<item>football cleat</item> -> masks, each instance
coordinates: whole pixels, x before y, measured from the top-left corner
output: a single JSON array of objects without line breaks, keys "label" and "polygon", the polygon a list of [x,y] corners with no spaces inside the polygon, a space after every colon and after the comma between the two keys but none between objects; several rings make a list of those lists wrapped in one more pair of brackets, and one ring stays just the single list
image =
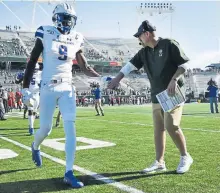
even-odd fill
[{"label": "football cleat", "polygon": [[40,154],[40,150],[34,150],[34,142],[33,142],[31,147],[32,151],[32,159],[35,164],[37,167],[41,167],[42,165],[42,159]]},{"label": "football cleat", "polygon": [[34,134],[34,128],[29,128],[29,134],[32,135]]},{"label": "football cleat", "polygon": [[71,171],[66,172],[64,176],[64,183],[69,185],[73,188],[81,188],[85,185],[83,183],[76,179],[77,178],[73,175],[73,171],[69,170]]}]

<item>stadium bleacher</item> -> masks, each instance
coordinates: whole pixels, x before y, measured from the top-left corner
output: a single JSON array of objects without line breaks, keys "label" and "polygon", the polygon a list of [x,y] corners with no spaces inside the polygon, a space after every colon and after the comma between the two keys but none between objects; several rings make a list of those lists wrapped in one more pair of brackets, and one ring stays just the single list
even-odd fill
[{"label": "stadium bleacher", "polygon": [[[113,62],[125,63],[141,48],[136,39],[127,39],[111,38],[107,39],[99,38],[93,38],[85,37],[85,47],[84,52],[87,60],[95,62]],[[35,41],[34,32],[19,31],[7,30],[0,30],[0,56],[3,57],[15,56],[16,57],[25,57],[25,48],[29,53],[32,49]],[[204,94],[207,86],[207,82],[212,78],[217,81],[218,85],[220,82],[219,74],[209,69],[206,71],[202,71],[198,69],[193,69],[193,73],[191,73],[186,76],[185,87],[194,91],[197,95]],[[122,80],[121,86],[128,94],[130,90],[137,91],[141,93],[147,93],[150,87],[150,84],[147,78],[146,74],[140,73],[142,74],[132,74]],[[81,73],[77,73],[74,77],[74,83],[78,90],[83,91],[89,90],[89,85],[93,80],[85,76]],[[14,85],[11,83],[15,80],[13,74],[12,76],[8,76],[8,80],[6,81],[5,86],[16,89],[18,85]],[[113,71],[109,70],[109,72],[106,67],[106,71],[102,71],[103,75],[114,75]],[[1,77],[0,82],[4,84],[5,81],[3,77]]]}]

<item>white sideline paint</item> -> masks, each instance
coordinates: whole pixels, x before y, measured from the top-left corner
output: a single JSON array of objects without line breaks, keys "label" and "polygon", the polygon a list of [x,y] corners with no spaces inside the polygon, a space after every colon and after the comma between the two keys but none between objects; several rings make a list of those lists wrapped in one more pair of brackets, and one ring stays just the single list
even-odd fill
[{"label": "white sideline paint", "polygon": [[[115,187],[123,191],[130,193],[145,193],[142,191],[129,186],[123,184],[119,182],[117,182],[107,177],[103,176],[91,171],[85,169],[76,165],[74,165],[74,170],[75,170],[83,174],[91,176],[97,180],[101,181],[107,184]],[[55,162],[65,166],[66,164],[64,160],[57,158],[43,152],[41,152],[41,156],[42,156],[51,160]],[[7,141],[15,145],[25,149],[31,151],[31,148],[18,142],[2,136],[0,134],[0,139]]]},{"label": "white sideline paint", "polygon": [[[22,117],[23,113],[24,112],[10,112],[4,116],[8,117]],[[152,116],[152,114],[151,113],[143,112],[123,112],[123,114],[132,114],[143,115],[147,115]],[[190,116],[190,117],[205,118],[203,117],[207,118],[207,116],[200,115],[186,114],[183,113],[182,116],[186,116],[186,117]],[[208,118],[219,119],[220,117],[218,116],[208,116]],[[112,111],[108,112],[111,113],[115,113]],[[85,108],[83,107],[76,107],[79,108]]]},{"label": "white sideline paint", "polygon": [[13,151],[9,149],[0,149],[0,161],[2,159],[6,159],[13,158],[18,156],[18,154]]},{"label": "white sideline paint", "polygon": [[[117,121],[107,120],[95,119],[85,118],[87,119],[83,118],[77,118],[77,120],[90,120],[102,122],[116,123],[123,124],[134,125],[149,126],[154,126],[151,124],[147,124],[135,122],[125,122]],[[203,132],[218,133],[220,133],[220,130],[213,130],[198,128],[181,128],[184,130],[194,131]],[[19,117],[17,116],[13,116],[9,115],[7,116],[14,117]],[[193,116],[191,117],[195,117],[197,116]],[[206,116],[205,116],[203,117],[208,117]],[[217,117],[215,118],[220,118],[218,117]],[[202,117],[201,115],[200,117]]]},{"label": "white sideline paint", "polygon": [[[83,150],[88,149],[101,148],[106,147],[115,146],[116,144],[108,142],[97,140],[87,138],[83,137],[76,137],[77,141],[88,144],[90,145],[78,146],[77,145],[76,150]],[[54,139],[45,139],[42,143],[42,145],[52,148],[59,151],[65,151],[65,144],[58,141],[63,141],[66,139],[64,138],[58,138]]]},{"label": "white sideline paint", "polygon": [[[87,119],[81,118],[76,118],[79,120],[89,120],[102,122],[115,123],[123,124],[132,125],[148,126],[153,126],[153,124],[147,124],[135,122],[127,122],[117,121],[107,120],[95,119],[85,118]],[[182,130],[187,130],[196,131],[205,132],[216,133],[220,133],[220,130],[211,130],[207,129],[193,128],[182,128]]]},{"label": "white sideline paint", "polygon": [[[219,116],[209,116],[195,115],[188,113],[190,114],[184,114],[183,112],[182,116],[199,117],[198,118],[204,117],[208,118],[206,117],[210,118],[214,118],[215,120],[215,118],[219,119],[220,117]],[[127,114],[138,115],[147,115],[152,116],[152,113],[148,112],[123,112],[123,114]],[[109,111],[111,112],[107,112],[110,113],[114,113],[114,111]],[[211,113],[209,114],[211,115]]]}]

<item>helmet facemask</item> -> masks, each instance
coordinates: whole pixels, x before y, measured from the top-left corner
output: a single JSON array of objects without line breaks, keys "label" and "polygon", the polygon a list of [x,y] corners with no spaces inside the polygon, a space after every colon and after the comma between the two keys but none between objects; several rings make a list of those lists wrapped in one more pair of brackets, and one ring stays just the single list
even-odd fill
[{"label": "helmet facemask", "polygon": [[75,27],[76,23],[77,17],[66,13],[56,13],[52,18],[52,20],[55,26],[64,34],[68,34],[71,30],[72,29]]}]

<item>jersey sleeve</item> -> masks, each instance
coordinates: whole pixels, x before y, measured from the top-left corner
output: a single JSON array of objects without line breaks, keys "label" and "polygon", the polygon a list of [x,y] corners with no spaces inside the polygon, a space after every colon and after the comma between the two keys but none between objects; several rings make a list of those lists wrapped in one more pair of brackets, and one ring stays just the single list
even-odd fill
[{"label": "jersey sleeve", "polygon": [[173,40],[171,40],[171,51],[172,59],[174,63],[176,66],[180,66],[185,63],[189,61],[189,58],[187,57],[177,41]]},{"label": "jersey sleeve", "polygon": [[44,34],[44,30],[43,26],[40,26],[35,33],[35,37],[37,40],[37,38],[41,40],[43,43]]},{"label": "jersey sleeve", "polygon": [[130,60],[130,64],[131,62],[138,70],[142,68],[144,64],[143,60],[142,62],[142,57],[141,56],[143,51],[144,51],[142,48],[141,51],[140,49],[138,53],[136,53],[136,55]]}]

